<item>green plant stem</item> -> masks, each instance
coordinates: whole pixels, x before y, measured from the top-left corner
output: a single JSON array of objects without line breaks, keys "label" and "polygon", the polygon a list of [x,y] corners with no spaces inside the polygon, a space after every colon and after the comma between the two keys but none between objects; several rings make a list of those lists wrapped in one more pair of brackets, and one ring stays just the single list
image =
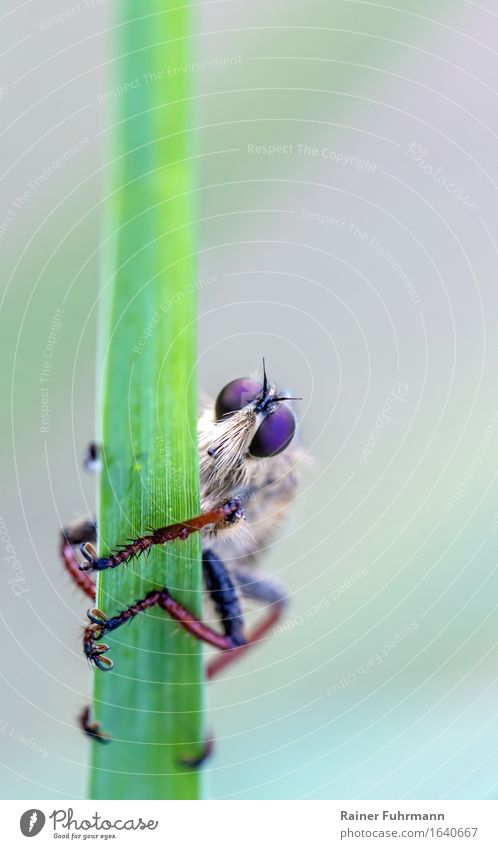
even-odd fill
[{"label": "green plant stem", "polygon": [[[197,446],[196,442],[195,247],[192,206],[192,182],[189,143],[190,116],[189,73],[167,73],[191,61],[191,10],[175,1],[154,0],[142,6],[131,0],[121,0],[118,6],[118,48],[111,100],[115,108],[111,130],[109,225],[105,259],[106,314],[101,345],[103,376],[100,404],[103,459],[98,517],[100,554],[104,554],[123,541],[158,526],[185,519],[199,511]],[[128,799],[199,798],[200,774],[179,765],[180,756],[197,754],[202,744],[203,677],[201,647],[158,609],[142,614],[107,637],[115,670],[94,673],[94,716],[114,738],[109,746],[92,742],[91,798]],[[160,548],[126,566],[100,573],[96,605],[112,616],[154,588],[165,586],[196,614],[200,613],[200,541],[195,538]],[[128,86],[119,95],[117,86]]]}]

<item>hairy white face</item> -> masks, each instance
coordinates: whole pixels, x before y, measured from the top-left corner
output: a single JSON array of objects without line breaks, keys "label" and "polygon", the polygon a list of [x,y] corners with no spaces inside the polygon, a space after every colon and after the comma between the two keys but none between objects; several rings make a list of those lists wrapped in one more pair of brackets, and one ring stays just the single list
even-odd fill
[{"label": "hairy white face", "polygon": [[212,422],[211,437],[212,441],[207,450],[208,456],[221,473],[224,468],[236,467],[247,455],[254,434],[262,416],[256,412],[252,403],[242,409],[220,419],[216,419]]},{"label": "hairy white face", "polygon": [[269,461],[285,450],[292,441],[295,431],[295,418],[291,407],[286,403],[289,399],[278,395],[276,386],[269,384],[265,373],[261,382],[247,378],[239,378],[226,385],[219,394],[214,405],[206,409],[199,420],[199,441],[202,488],[214,496],[245,485],[255,464],[264,460]]}]

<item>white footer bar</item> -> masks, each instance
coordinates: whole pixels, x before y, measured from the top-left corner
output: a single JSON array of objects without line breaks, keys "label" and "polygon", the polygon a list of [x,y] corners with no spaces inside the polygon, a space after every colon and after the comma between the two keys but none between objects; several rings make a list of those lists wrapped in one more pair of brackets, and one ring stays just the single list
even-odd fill
[{"label": "white footer bar", "polygon": [[318,847],[367,847],[383,849],[399,847],[443,847],[475,849],[493,849],[498,846],[498,801],[229,801],[32,801],[1,801],[2,845],[7,846],[26,846],[29,839],[34,839],[33,847],[63,845],[124,846],[139,839],[141,849],[158,846],[179,849],[293,849],[314,849]]}]

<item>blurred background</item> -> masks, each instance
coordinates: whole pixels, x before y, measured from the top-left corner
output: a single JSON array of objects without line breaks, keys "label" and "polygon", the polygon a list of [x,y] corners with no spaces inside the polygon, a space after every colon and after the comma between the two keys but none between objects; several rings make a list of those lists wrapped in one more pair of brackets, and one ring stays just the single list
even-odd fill
[{"label": "blurred background", "polygon": [[[288,585],[292,601],[284,628],[209,687],[209,722],[217,738],[217,751],[206,774],[206,794],[215,798],[496,798],[498,779],[498,355],[496,90],[498,17],[492,3],[340,0],[277,4],[218,0],[198,3],[197,59],[192,67],[171,68],[165,51],[164,72],[192,74],[199,238],[199,387],[214,395],[229,379],[256,371],[264,354],[272,378],[302,396],[302,439],[311,456],[290,524],[261,567]],[[80,653],[80,631],[87,605],[63,572],[56,553],[60,525],[95,509],[95,482],[81,471],[81,455],[95,431],[96,314],[106,182],[106,133],[118,93],[112,88],[114,1],[98,0],[30,2],[1,4],[0,68],[2,335],[3,350],[1,559],[2,698],[0,704],[1,795],[5,798],[77,798],[86,796],[89,744],[74,723],[91,690],[91,674]]]}]

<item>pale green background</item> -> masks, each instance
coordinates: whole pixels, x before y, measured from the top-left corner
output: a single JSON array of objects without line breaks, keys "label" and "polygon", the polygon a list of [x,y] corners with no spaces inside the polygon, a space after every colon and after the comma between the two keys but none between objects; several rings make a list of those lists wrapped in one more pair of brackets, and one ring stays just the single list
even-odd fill
[{"label": "pale green background", "polygon": [[[291,593],[290,626],[209,689],[210,722],[219,743],[206,780],[206,791],[215,798],[495,798],[498,781],[498,537],[492,525],[498,513],[497,450],[498,370],[496,256],[497,13],[492,3],[448,2],[246,2],[199,3],[197,50],[201,67],[191,72],[196,93],[194,145],[199,191],[200,278],[215,274],[215,282],[200,291],[199,368],[201,387],[213,393],[229,379],[256,369],[265,354],[271,375],[304,396],[302,432],[315,463],[305,470],[301,494],[283,539],[268,555],[264,568],[287,583]],[[0,4],[1,219],[14,212],[0,242],[3,300],[2,560],[15,552],[27,592],[16,598],[8,581],[15,573],[10,560],[3,561],[2,607],[1,794],[8,799],[84,797],[89,743],[75,728],[75,717],[90,693],[91,674],[80,653],[80,631],[87,604],[65,577],[56,555],[59,524],[94,509],[94,482],[80,471],[84,443],[93,435],[98,262],[106,172],[105,134],[110,107],[97,98],[111,86],[113,4],[7,3]],[[40,434],[40,376],[52,315],[64,310],[50,373],[50,433]],[[476,204],[473,210],[459,202],[405,153],[413,141],[427,151],[424,161]],[[406,400],[391,402],[390,419],[371,434],[396,381],[407,384]],[[81,148],[34,190],[28,185],[56,159],[78,143]],[[371,162],[367,171],[321,156],[323,148]],[[249,144],[294,146],[291,151],[270,157],[247,153]],[[410,279],[419,299],[415,304],[390,262],[391,255]],[[361,578],[328,607],[323,601],[361,570]],[[339,227],[302,218],[303,207],[337,220]],[[319,149],[317,156],[298,154],[298,143]],[[364,466],[359,459],[371,436],[372,452]],[[43,22],[59,12],[67,17],[50,27]],[[383,258],[369,242],[372,237],[387,251]],[[452,508],[448,502],[459,485],[461,494]],[[47,752],[32,751],[20,734]],[[398,633],[397,646],[381,654]]]}]

